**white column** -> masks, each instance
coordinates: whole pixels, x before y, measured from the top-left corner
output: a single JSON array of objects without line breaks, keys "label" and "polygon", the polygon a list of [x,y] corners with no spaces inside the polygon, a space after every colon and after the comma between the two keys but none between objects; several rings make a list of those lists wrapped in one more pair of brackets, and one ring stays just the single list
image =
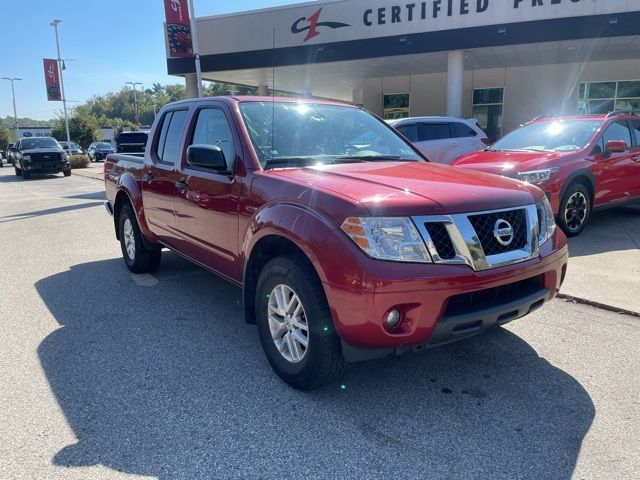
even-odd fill
[{"label": "white column", "polygon": [[448,55],[447,92],[447,115],[458,117],[462,116],[463,85],[464,83],[464,51],[450,51]]},{"label": "white column", "polygon": [[259,85],[258,87],[257,94],[260,96],[268,96],[269,94],[269,89],[268,85]]},{"label": "white column", "polygon": [[196,74],[186,74],[185,77],[186,94],[188,99],[195,98],[199,98],[198,79]]}]

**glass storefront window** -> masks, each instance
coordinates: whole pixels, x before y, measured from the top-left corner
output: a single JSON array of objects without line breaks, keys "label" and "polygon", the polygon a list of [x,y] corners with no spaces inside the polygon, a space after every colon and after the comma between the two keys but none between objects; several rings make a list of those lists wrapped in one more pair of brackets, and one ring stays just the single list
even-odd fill
[{"label": "glass storefront window", "polygon": [[410,94],[384,94],[384,104],[383,119],[397,119],[408,118],[410,113]]},{"label": "glass storefront window", "polygon": [[582,83],[579,85],[578,98],[578,112],[581,114],[600,114],[610,112],[614,110],[635,111],[640,111],[640,81],[612,81],[610,82],[600,82]]},{"label": "glass storefront window", "polygon": [[488,137],[494,141],[498,140],[502,135],[502,124],[503,110],[504,88],[489,88],[485,89],[474,89],[473,94],[472,116],[477,120],[479,124],[485,131]]}]

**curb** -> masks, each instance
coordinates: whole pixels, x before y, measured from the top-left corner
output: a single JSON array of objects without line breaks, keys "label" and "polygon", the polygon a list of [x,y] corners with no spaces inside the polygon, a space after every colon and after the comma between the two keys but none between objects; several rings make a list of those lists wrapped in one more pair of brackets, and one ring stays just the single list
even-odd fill
[{"label": "curb", "polygon": [[86,169],[72,169],[72,174],[74,174],[82,177],[99,181],[103,181],[102,175],[98,176],[96,176],[89,174],[79,173],[79,170],[82,171]]},{"label": "curb", "polygon": [[582,298],[570,295],[564,294],[558,294],[557,298],[575,303],[589,306],[607,311],[618,314],[630,316],[636,318],[640,318],[640,313],[625,309]]}]

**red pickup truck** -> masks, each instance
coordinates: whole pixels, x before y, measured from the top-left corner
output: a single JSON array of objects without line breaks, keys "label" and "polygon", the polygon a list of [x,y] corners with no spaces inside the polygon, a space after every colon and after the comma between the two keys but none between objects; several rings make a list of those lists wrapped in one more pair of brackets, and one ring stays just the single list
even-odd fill
[{"label": "red pickup truck", "polygon": [[169,248],[242,288],[246,321],[257,324],[262,346],[275,373],[295,388],[312,389],[338,377],[348,363],[455,341],[526,315],[557,295],[565,274],[568,254],[565,236],[556,229],[549,201],[537,187],[506,178],[429,163],[407,140],[378,118],[360,108],[329,102],[251,97],[186,100],[164,106],[152,128],[144,157],[109,155],[105,164],[106,206],[112,216],[127,267],[134,273],[150,272],[159,267],[162,248]]}]

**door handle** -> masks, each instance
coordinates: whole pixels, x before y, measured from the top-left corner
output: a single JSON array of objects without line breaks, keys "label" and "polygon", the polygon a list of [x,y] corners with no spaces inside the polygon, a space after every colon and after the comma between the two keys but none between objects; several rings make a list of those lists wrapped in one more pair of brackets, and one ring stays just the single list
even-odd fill
[{"label": "door handle", "polygon": [[175,182],[175,187],[181,191],[186,191],[188,187],[188,185],[186,181],[179,181]]},{"label": "door handle", "polygon": [[145,173],[143,176],[143,181],[148,182],[146,183],[151,183],[153,180],[154,176],[148,173]]}]

